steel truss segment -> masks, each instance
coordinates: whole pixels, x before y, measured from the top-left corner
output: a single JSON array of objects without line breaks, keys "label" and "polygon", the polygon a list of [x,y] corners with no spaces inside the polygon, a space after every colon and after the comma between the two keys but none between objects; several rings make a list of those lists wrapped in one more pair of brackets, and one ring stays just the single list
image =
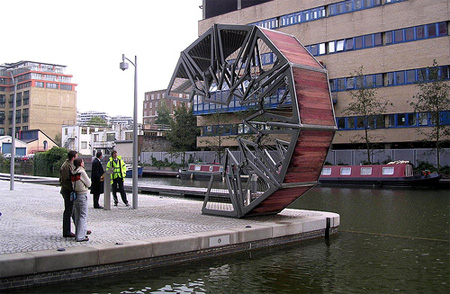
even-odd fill
[{"label": "steel truss segment", "polygon": [[[261,177],[265,178],[266,182],[270,182],[271,184],[276,186],[280,186],[281,184],[278,179],[274,175],[274,165],[271,166],[269,161],[265,160],[263,156],[263,151],[255,148],[255,154],[249,149],[243,140],[240,143],[244,151],[244,155],[246,159],[246,163]],[[247,145],[253,145],[253,147],[259,147],[252,144]],[[250,143],[249,141],[246,142]]]},{"label": "steel truss segment", "polygon": [[208,89],[199,89],[197,83],[199,74],[203,79],[204,79],[203,73],[202,75],[195,71],[199,68],[193,63],[191,63],[192,59],[187,55],[183,52],[182,55],[183,64],[185,67],[190,80],[195,89],[196,94],[203,94],[204,96],[208,95],[205,93],[208,93]]}]

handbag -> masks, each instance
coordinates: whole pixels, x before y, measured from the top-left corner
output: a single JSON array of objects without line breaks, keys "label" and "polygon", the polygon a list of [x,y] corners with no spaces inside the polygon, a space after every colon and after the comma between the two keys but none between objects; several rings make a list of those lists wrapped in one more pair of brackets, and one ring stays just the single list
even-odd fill
[{"label": "handbag", "polygon": [[77,199],[77,195],[75,191],[71,191],[70,194],[70,201],[73,201]]}]

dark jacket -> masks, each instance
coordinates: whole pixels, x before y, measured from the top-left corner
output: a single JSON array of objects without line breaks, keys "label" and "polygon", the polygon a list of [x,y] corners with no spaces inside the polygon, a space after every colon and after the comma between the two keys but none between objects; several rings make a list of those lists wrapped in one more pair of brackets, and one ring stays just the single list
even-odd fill
[{"label": "dark jacket", "polygon": [[102,178],[100,177],[104,174],[104,170],[102,165],[99,159],[95,157],[92,163],[91,179],[92,183],[91,188],[91,194],[100,194],[104,193],[104,182],[99,180]]},{"label": "dark jacket", "polygon": [[60,173],[59,182],[61,186],[61,191],[65,190],[70,192],[73,188],[72,187],[71,177],[70,179],[71,173],[75,168],[73,164],[73,163],[68,160],[66,160],[62,165],[60,169]]}]

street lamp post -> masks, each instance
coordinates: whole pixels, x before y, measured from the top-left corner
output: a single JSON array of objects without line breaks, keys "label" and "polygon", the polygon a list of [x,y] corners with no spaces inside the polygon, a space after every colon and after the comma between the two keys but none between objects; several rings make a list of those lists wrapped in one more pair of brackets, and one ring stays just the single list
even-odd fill
[{"label": "street lamp post", "polygon": [[15,139],[16,119],[16,105],[17,85],[17,80],[14,79],[13,73],[14,72],[10,71],[12,83],[14,84],[13,106],[12,129],[11,138],[12,136],[11,148],[10,169],[10,190],[13,191],[14,189],[14,181],[15,181],[14,177],[15,153]]},{"label": "street lamp post", "polygon": [[120,69],[124,70],[128,69],[128,64],[125,59],[129,61],[133,65],[135,69],[134,78],[134,101],[133,124],[133,156],[132,177],[132,186],[133,200],[132,205],[133,209],[138,209],[138,139],[137,116],[137,57],[136,55],[134,63],[123,54],[122,55],[122,61],[120,64]]}]

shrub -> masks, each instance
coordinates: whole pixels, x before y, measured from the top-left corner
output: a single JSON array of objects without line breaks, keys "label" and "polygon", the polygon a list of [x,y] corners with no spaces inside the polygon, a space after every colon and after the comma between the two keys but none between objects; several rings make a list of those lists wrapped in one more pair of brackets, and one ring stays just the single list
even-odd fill
[{"label": "shrub", "polygon": [[68,149],[64,148],[58,147],[54,147],[47,151],[35,154],[33,162],[33,173],[36,175],[46,175],[54,173],[59,170],[61,166],[67,158]]},{"label": "shrub", "polygon": [[419,162],[419,165],[414,168],[415,173],[416,172],[420,172],[426,170],[430,170],[428,171],[433,172],[437,170],[433,165],[427,162]]}]

